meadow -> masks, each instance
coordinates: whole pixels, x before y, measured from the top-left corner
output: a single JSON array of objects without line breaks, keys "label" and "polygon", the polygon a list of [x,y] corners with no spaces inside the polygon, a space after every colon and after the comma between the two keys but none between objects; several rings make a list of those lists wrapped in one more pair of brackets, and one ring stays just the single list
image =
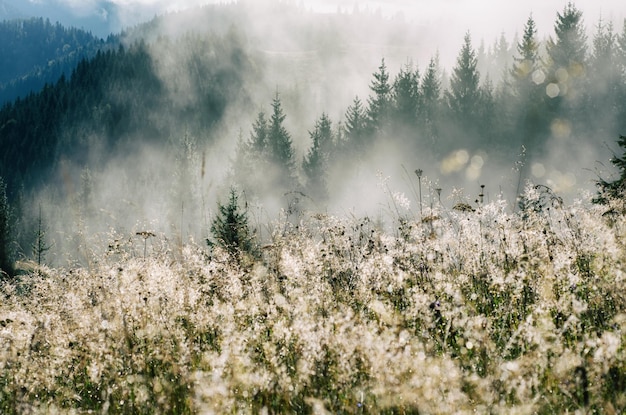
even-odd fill
[{"label": "meadow", "polygon": [[85,236],[86,265],[62,268],[37,267],[0,286],[0,412],[4,414],[106,414],[340,413],[347,414],[449,414],[478,413],[511,414],[594,413],[613,414],[626,412],[626,351],[625,219],[622,201],[603,206],[579,202],[566,203],[546,187],[529,185],[517,208],[502,200],[407,210],[401,195],[393,195],[386,224],[372,218],[303,213],[297,221],[282,219],[269,225],[255,255],[234,255],[223,249],[192,242],[180,245],[161,234],[136,229],[126,234],[109,233]]}]

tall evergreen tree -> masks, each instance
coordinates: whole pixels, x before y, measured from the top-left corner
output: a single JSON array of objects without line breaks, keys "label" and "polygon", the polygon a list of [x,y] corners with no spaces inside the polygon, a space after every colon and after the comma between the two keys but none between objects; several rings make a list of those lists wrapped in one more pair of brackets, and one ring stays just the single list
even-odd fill
[{"label": "tall evergreen tree", "polygon": [[364,151],[368,140],[367,127],[367,114],[362,102],[358,96],[356,96],[351,104],[348,108],[345,115],[344,132],[343,134],[344,138],[343,146],[345,151],[350,154],[362,152]]},{"label": "tall evergreen tree", "polygon": [[620,116],[620,109],[623,105],[622,100],[626,91],[622,81],[623,74],[619,64],[619,50],[618,37],[614,30],[611,22],[605,23],[600,19],[596,27],[596,31],[593,38],[593,49],[589,64],[588,84],[587,88],[588,94],[588,102],[586,102],[588,122],[594,124],[595,129],[608,129],[612,131],[606,131],[606,135],[615,133],[612,129],[616,127]]},{"label": "tall evergreen tree", "polygon": [[257,173],[260,171],[268,171],[269,163],[266,153],[266,149],[268,132],[268,123],[264,111],[259,113],[252,126],[252,130],[249,137],[245,139],[240,131],[234,158],[232,162],[231,178],[242,186],[247,191],[259,190],[263,188],[264,181],[268,178]]},{"label": "tall evergreen tree", "polygon": [[622,76],[620,80],[620,104],[618,108],[618,122],[617,127],[619,131],[626,131],[626,86],[623,85],[626,83],[626,19],[624,19],[622,32],[617,38],[617,48],[616,55],[618,70]]},{"label": "tall evergreen tree", "polygon": [[626,136],[620,135],[620,136],[617,142],[622,151],[621,155],[614,154],[610,161],[617,170],[619,177],[613,180],[609,180],[600,178],[596,183],[598,190],[597,196],[593,199],[594,203],[607,204],[614,200],[622,202],[622,209],[624,209],[624,201],[626,197]]},{"label": "tall evergreen tree", "polygon": [[528,82],[532,82],[532,76],[540,68],[539,48],[539,44],[537,40],[537,31],[536,24],[531,14],[524,27],[524,32],[522,38],[517,45],[517,54],[514,58],[512,73],[515,82],[514,87],[516,93],[523,93],[526,91]]},{"label": "tall evergreen tree", "polygon": [[267,135],[266,150],[269,160],[278,170],[277,184],[281,185],[285,189],[292,189],[296,183],[295,170],[294,151],[291,137],[284,125],[285,115],[278,95],[277,93],[272,103],[273,111],[267,126]]},{"label": "tall evergreen tree", "polygon": [[441,78],[438,55],[431,57],[427,70],[421,80],[420,90],[421,106],[418,114],[418,118],[426,136],[432,144],[435,140],[437,135],[437,126],[441,101]]},{"label": "tall evergreen tree", "polygon": [[565,7],[562,13],[557,13],[557,18],[554,29],[556,35],[556,39],[548,39],[547,50],[549,58],[549,66],[553,73],[561,68],[568,71],[570,77],[581,76],[586,62],[587,46],[587,39],[582,17],[582,11],[578,10],[573,3],[569,2]]},{"label": "tall evergreen tree", "polygon": [[250,141],[251,150],[256,152],[261,153],[265,152],[268,139],[268,123],[264,112],[260,112],[257,117],[253,125],[251,134]]},{"label": "tall evergreen tree", "polygon": [[546,97],[546,77],[539,54],[540,45],[537,39],[537,30],[534,18],[530,15],[525,23],[523,35],[516,48],[517,54],[514,59],[511,71],[511,103],[512,123],[514,130],[510,138],[513,142],[508,144],[514,147],[523,145],[530,155],[541,153],[543,148],[540,139],[546,127],[546,117],[544,104]]},{"label": "tall evergreen tree", "polygon": [[307,179],[307,190],[314,199],[319,200],[325,200],[327,197],[327,183],[326,179],[334,142],[333,135],[332,122],[325,112],[316,122],[314,130],[310,134],[312,145],[303,161],[303,169]]},{"label": "tall evergreen tree", "polygon": [[546,48],[548,58],[547,63],[547,83],[546,92],[551,99],[547,108],[552,117],[566,117],[570,119],[576,119],[582,115],[580,105],[583,97],[584,77],[586,73],[587,55],[587,38],[581,12],[570,2],[565,7],[562,13],[558,13],[554,29],[556,37],[548,40]]},{"label": "tall evergreen tree", "polygon": [[497,113],[496,102],[494,95],[494,88],[491,80],[488,75],[484,82],[479,89],[479,100],[477,104],[477,108],[476,115],[480,121],[477,126],[478,133],[479,133],[481,142],[479,144],[484,147],[491,147],[500,130],[500,129],[495,126],[497,120],[496,113]]},{"label": "tall evergreen tree", "polygon": [[623,28],[621,34],[617,38],[617,52],[618,64],[621,69],[623,73],[626,73],[626,19],[624,19],[623,24]]},{"label": "tall evergreen tree", "polygon": [[367,114],[368,124],[368,128],[371,133],[379,133],[384,132],[388,129],[392,100],[392,86],[390,82],[390,77],[384,60],[383,58],[380,67],[379,65],[378,71],[373,74],[373,79],[369,86],[373,94],[369,97]]},{"label": "tall evergreen tree", "polygon": [[394,80],[392,93],[393,101],[393,121],[398,124],[402,128],[412,128],[416,125],[418,110],[420,103],[419,76],[419,72],[417,68],[413,68],[412,64],[407,63],[400,71]]},{"label": "tall evergreen tree", "polygon": [[14,266],[12,250],[12,242],[10,226],[10,218],[11,214],[6,191],[6,185],[0,176],[0,278],[4,275],[12,276],[14,271]]},{"label": "tall evergreen tree", "polygon": [[477,105],[480,99],[480,92],[479,87],[480,75],[477,69],[477,62],[476,53],[472,46],[471,36],[468,31],[464,38],[464,43],[458,57],[450,79],[450,88],[446,93],[446,101],[449,109],[455,120],[464,126],[473,129],[477,120],[476,115]]}]

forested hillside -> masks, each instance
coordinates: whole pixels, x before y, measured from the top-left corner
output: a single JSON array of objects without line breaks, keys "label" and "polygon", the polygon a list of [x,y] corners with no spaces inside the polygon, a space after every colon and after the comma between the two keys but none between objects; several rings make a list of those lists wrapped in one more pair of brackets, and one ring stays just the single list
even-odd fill
[{"label": "forested hillside", "polygon": [[[0,113],[2,140],[2,159],[0,175],[7,177],[10,189],[43,185],[64,158],[83,166],[98,165],[122,149],[127,150],[133,146],[147,143],[162,144],[174,133],[186,129],[194,132],[209,131],[211,126],[219,121],[228,103],[238,103],[245,98],[241,76],[249,70],[245,53],[234,37],[228,38],[197,37],[190,35],[175,41],[164,39],[150,46],[143,43],[97,53],[93,58],[81,60],[68,78],[62,76],[58,82],[48,85],[41,91],[6,105]],[[156,66],[149,48],[155,48],[167,56],[181,54],[180,59],[193,55],[194,61],[182,62],[171,76],[197,86],[197,96],[173,101],[167,88],[178,88],[178,85],[166,85],[156,72]],[[106,155],[94,150],[101,149]]]},{"label": "forested hillside", "polygon": [[0,105],[25,96],[31,92],[38,92],[47,83],[52,84],[57,82],[61,75],[69,76],[74,67],[83,59],[91,59],[97,51],[116,46],[118,42],[117,38],[112,36],[105,41],[94,36],[90,33],[76,28],[67,28],[57,23],[55,24],[41,18],[21,19],[0,21],[0,60],[2,64],[0,68]]}]

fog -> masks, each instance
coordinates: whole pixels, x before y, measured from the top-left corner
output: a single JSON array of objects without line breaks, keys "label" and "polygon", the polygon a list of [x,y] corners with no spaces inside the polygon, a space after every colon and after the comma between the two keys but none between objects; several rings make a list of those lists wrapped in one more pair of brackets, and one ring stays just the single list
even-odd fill
[{"label": "fog", "polygon": [[[532,13],[539,29],[539,38],[552,36],[555,12],[563,10],[569,0],[535,0],[508,2],[493,0],[389,0],[385,1],[343,0],[241,0],[240,3],[256,4],[268,8],[278,3],[296,5],[304,9],[322,13],[351,13],[358,11],[379,14],[391,19],[399,19],[424,28],[430,42],[442,51],[442,64],[447,68],[453,64],[459,41],[468,30],[473,34],[477,44],[482,40],[490,43],[504,32],[510,40],[521,31],[524,19]],[[220,4],[237,3],[237,1],[211,0],[180,0],[176,1],[158,0],[28,0],[39,7],[48,4],[55,7],[47,11],[58,10],[52,18],[64,21],[63,12],[79,18],[93,18],[107,24],[111,32],[116,32],[126,27],[137,25],[159,14],[187,9],[206,4]],[[590,32],[600,18],[620,24],[626,17],[626,7],[621,0],[577,0],[574,5],[583,12]],[[98,35],[107,36],[101,29],[97,29]],[[265,18],[271,21],[272,17],[269,15]]]},{"label": "fog", "polygon": [[[343,155],[327,167],[327,195],[323,198],[310,194],[301,164],[312,144],[311,133],[323,112],[331,118],[334,131],[346,123],[346,112],[357,95],[367,110],[373,76],[384,58],[392,82],[402,68],[416,68],[423,77],[431,59],[439,58],[438,79],[445,94],[465,33],[471,33],[473,49],[489,51],[501,36],[506,40],[510,53],[507,65],[512,64],[515,45],[531,12],[537,24],[537,39],[543,43],[554,34],[554,20],[567,2],[534,0],[526,2],[466,1],[303,1],[277,5],[272,2],[249,2],[236,6],[231,4],[233,21],[206,20],[212,11],[200,13],[193,7],[210,2],[190,1],[179,2],[114,0],[121,21],[134,25],[150,13],[168,13],[144,31],[126,33],[127,45],[146,37],[154,69],[173,108],[195,108],[206,93],[192,69],[197,57],[218,53],[202,43],[196,48],[178,48],[176,42],[187,34],[227,36],[235,25],[250,57],[250,70],[241,71],[241,87],[232,92],[220,121],[203,130],[192,123],[181,124],[176,113],[148,112],[142,116],[153,126],[175,126],[167,145],[156,145],[143,137],[132,137],[133,150],[118,149],[102,158],[101,148],[91,154],[89,160],[105,159],[104,165],[96,167],[69,158],[62,168],[68,171],[61,186],[51,185],[32,199],[31,224],[41,204],[55,245],[50,260],[60,264],[70,259],[85,261],[87,249],[104,249],[113,241],[132,241],[138,247],[144,242],[136,232],[153,231],[174,247],[190,240],[201,242],[210,236],[210,224],[231,185],[237,187],[250,214],[251,224],[261,238],[269,238],[274,220],[297,222],[315,213],[373,217],[391,227],[399,217],[418,218],[425,209],[450,209],[459,202],[473,205],[502,198],[513,212],[525,180],[546,185],[570,200],[594,189],[597,165],[608,162],[616,135],[610,127],[589,138],[592,125],[584,132],[570,131],[574,120],[555,118],[547,144],[541,151],[524,147],[522,142],[506,143],[506,137],[499,137],[499,148],[467,132],[464,126],[443,121],[435,143],[421,131],[390,125],[354,156]],[[279,167],[269,166],[245,173],[234,171],[240,144],[249,140],[259,111],[271,116],[273,99],[279,97],[285,116],[284,125],[293,141],[298,184],[289,189],[257,180],[281,175]],[[615,23],[616,32],[620,34],[625,13],[621,2],[579,1],[590,43],[599,17]],[[482,86],[488,71],[496,96],[505,68],[480,60]],[[89,7],[97,8],[102,2],[65,2],[77,13],[89,13]],[[241,68],[225,60],[220,71],[233,73]],[[111,90],[111,101],[125,100],[125,96]],[[161,38],[173,39],[170,47],[164,47]]]}]

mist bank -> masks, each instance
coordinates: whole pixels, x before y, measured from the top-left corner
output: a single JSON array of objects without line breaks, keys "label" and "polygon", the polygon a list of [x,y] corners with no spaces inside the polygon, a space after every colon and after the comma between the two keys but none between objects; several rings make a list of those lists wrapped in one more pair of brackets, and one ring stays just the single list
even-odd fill
[{"label": "mist bank", "polygon": [[[525,21],[524,34],[514,46],[501,37],[487,50],[466,33],[453,68],[442,68],[435,45],[426,46],[432,53],[427,59],[414,58],[426,48],[407,34],[419,32],[377,15],[318,15],[285,5],[271,8],[273,27],[255,7],[231,4],[169,14],[122,34],[123,46],[80,63],[71,76],[33,95],[4,107],[0,113],[3,153],[0,176],[6,177],[16,214],[20,254],[28,257],[35,226],[44,221],[52,247],[48,259],[57,264],[89,257],[85,250],[106,248],[111,241],[126,241],[143,232],[158,233],[177,243],[206,240],[217,205],[234,185],[260,239],[269,236],[270,222],[284,219],[295,224],[307,215],[322,213],[371,217],[391,227],[398,217],[417,218],[430,208],[473,207],[502,198],[513,212],[527,181],[548,186],[570,199],[594,189],[596,160],[608,160],[612,144],[624,126],[623,79],[625,37],[608,24],[599,26],[593,39],[585,38],[581,13],[574,7],[556,13],[556,26],[568,24],[572,31],[541,42],[532,18]],[[368,26],[366,40],[357,37]],[[574,60],[561,60],[573,50]]]}]

